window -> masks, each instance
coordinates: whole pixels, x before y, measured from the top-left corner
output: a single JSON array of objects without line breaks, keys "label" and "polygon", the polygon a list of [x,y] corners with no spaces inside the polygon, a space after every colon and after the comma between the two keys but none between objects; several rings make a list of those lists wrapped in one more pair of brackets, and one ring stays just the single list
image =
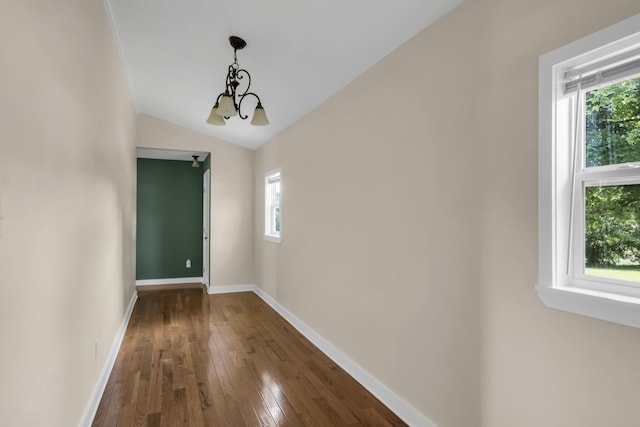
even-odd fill
[{"label": "window", "polygon": [[640,14],[613,26],[540,57],[539,72],[539,282],[536,288],[541,299],[547,306],[640,328],[640,31]]},{"label": "window", "polygon": [[265,173],[265,239],[276,242],[281,242],[281,171],[279,169]]}]

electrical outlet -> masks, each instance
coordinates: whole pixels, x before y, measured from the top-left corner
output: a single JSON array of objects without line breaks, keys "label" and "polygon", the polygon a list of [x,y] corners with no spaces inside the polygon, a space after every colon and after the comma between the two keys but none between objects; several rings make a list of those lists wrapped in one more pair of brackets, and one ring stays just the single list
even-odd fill
[{"label": "electrical outlet", "polygon": [[186,261],[186,268],[191,268],[191,261],[192,260],[188,259]]}]

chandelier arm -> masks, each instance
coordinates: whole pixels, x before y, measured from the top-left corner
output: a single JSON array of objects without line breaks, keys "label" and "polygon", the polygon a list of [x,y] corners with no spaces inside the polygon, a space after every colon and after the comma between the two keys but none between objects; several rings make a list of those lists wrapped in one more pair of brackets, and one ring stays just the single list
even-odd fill
[{"label": "chandelier arm", "polygon": [[235,90],[234,83],[236,79],[236,73],[237,73],[236,69],[233,65],[233,64],[229,66],[228,71],[226,78],[226,82],[225,89],[227,93],[231,95],[235,93]]},{"label": "chandelier arm", "polygon": [[251,76],[249,72],[247,70],[243,69],[238,69],[236,72],[236,76],[238,80],[242,80],[243,78],[243,74],[246,75],[247,79],[247,84],[246,89],[238,96],[242,96],[248,93],[251,85]]},{"label": "chandelier arm", "polygon": [[250,116],[246,115],[243,116],[241,112],[241,107],[240,109],[243,100],[248,96],[253,96],[257,99],[258,103],[258,105],[262,103],[258,95],[252,92],[246,92],[239,96],[238,107],[237,109],[239,117],[244,120],[248,118]]}]

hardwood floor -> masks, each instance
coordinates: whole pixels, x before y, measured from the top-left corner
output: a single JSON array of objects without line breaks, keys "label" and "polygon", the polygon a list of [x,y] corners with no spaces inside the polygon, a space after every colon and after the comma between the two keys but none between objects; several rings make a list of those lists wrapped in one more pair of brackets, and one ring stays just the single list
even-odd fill
[{"label": "hardwood floor", "polygon": [[251,292],[229,294],[207,295],[202,286],[167,290],[141,290],[118,356],[92,426],[331,426],[356,425],[379,426],[406,426],[401,420],[314,346],[257,296]]}]

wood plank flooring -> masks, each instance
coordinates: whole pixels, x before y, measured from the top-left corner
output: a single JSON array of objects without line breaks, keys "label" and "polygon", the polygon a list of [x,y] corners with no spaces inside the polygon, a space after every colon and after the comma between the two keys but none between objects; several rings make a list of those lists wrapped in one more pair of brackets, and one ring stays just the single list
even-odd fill
[{"label": "wood plank flooring", "polygon": [[264,302],[252,292],[208,295],[201,286],[166,290],[141,290],[117,359],[98,409],[93,426],[336,426],[406,426],[401,420],[314,346]]}]

